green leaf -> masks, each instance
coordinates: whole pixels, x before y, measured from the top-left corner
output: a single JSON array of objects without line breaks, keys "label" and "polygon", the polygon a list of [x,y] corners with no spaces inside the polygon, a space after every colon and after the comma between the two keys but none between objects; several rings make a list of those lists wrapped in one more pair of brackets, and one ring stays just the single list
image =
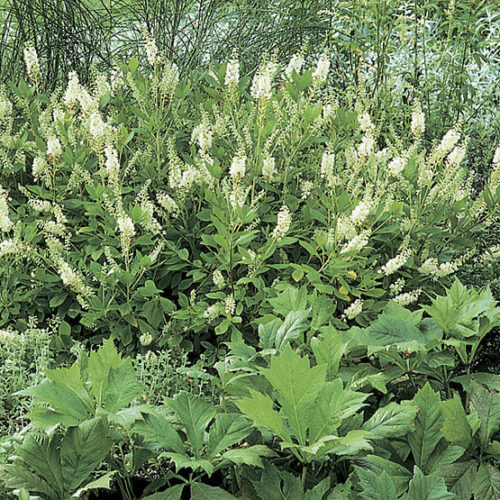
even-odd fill
[{"label": "green leaf", "polygon": [[471,383],[471,392],[470,401],[471,411],[477,412],[481,420],[479,431],[480,440],[482,447],[486,447],[490,440],[494,432],[498,430],[500,426],[500,393],[492,392],[491,393],[486,389],[473,381]]},{"label": "green leaf", "polygon": [[417,412],[416,406],[398,404],[393,402],[382,408],[379,408],[370,419],[363,424],[362,429],[368,431],[371,439],[381,439],[400,436],[406,434],[412,428],[413,422]]},{"label": "green leaf", "polygon": [[78,498],[85,492],[97,489],[111,489],[111,483],[113,475],[118,471],[110,471],[105,474],[97,479],[87,484],[83,487],[78,489],[73,495],[74,498]]},{"label": "green leaf", "polygon": [[265,376],[277,392],[277,398],[288,420],[289,426],[301,445],[306,445],[306,431],[309,425],[308,418],[309,414],[308,409],[324,385],[325,377],[325,365],[319,365],[311,368],[307,357],[301,357],[295,353],[289,343],[278,356],[272,358],[270,368],[262,370]]},{"label": "green leaf", "polygon": [[196,457],[200,458],[204,440],[204,435],[209,422],[214,418],[216,411],[213,406],[203,401],[196,396],[185,392],[181,392],[172,399],[168,401],[168,405],[173,409],[186,431],[187,436]]},{"label": "green leaf", "polygon": [[260,468],[264,467],[262,460],[262,456],[271,456],[275,453],[264,445],[254,445],[246,448],[234,448],[227,451],[221,456],[221,459],[230,461],[239,465],[243,464]]},{"label": "green leaf", "polygon": [[249,418],[254,421],[255,425],[258,426],[264,427],[272,431],[283,439],[288,440],[290,439],[288,432],[281,417],[277,411],[273,409],[274,404],[272,399],[267,395],[255,391],[250,389],[250,397],[245,397],[236,402],[237,407]]},{"label": "green leaf", "polygon": [[385,472],[387,474],[394,484],[397,497],[401,496],[407,489],[408,484],[412,476],[411,472],[401,465],[379,456],[373,455],[368,455],[360,461],[367,462],[368,465],[378,476]]},{"label": "green leaf", "polygon": [[314,354],[317,365],[326,364],[326,377],[329,380],[337,374],[339,367],[340,361],[345,352],[347,344],[343,339],[342,334],[332,327],[328,327],[322,330],[322,334],[318,337],[311,340],[311,348]]},{"label": "green leaf", "polygon": [[372,470],[356,466],[354,468],[359,479],[359,483],[362,489],[362,498],[368,500],[396,500],[396,491],[394,483],[387,473],[384,471],[379,474]]},{"label": "green leaf", "polygon": [[187,484],[178,484],[166,489],[165,491],[159,492],[153,494],[143,498],[143,500],[180,500],[182,497],[182,493],[186,485]]},{"label": "green leaf", "polygon": [[212,486],[207,485],[202,483],[194,483],[191,487],[191,500],[236,500],[235,497],[220,488]]},{"label": "green leaf", "polygon": [[285,317],[292,311],[307,310],[307,288],[304,286],[299,289],[291,285],[287,285],[277,297],[267,299],[273,308],[274,312]]},{"label": "green leaf", "polygon": [[459,396],[455,393],[453,399],[441,402],[441,409],[444,420],[444,424],[441,431],[445,439],[464,448],[468,447],[472,439],[472,430],[467,420],[466,415]]},{"label": "green leaf", "polygon": [[187,484],[178,484],[171,487],[161,492],[158,492],[143,498],[142,500],[180,500],[182,497],[182,493],[186,485]]},{"label": "green leaf", "polygon": [[418,412],[415,421],[415,431],[408,435],[408,439],[416,464],[421,468],[426,468],[428,459],[442,437],[441,428],[443,423],[443,419],[441,415],[439,394],[433,391],[429,383],[426,383],[424,387],[420,389],[413,400],[414,405],[418,407]]},{"label": "green leaf", "polygon": [[91,474],[102,462],[112,447],[112,440],[107,437],[105,428],[103,422],[99,417],[82,423],[77,427],[73,427],[68,430],[62,441],[61,452],[61,458],[62,472],[67,491],[71,492],[77,489]]},{"label": "green leaf", "polygon": [[208,440],[207,451],[208,456],[213,457],[235,444],[240,442],[251,432],[252,427],[248,421],[239,414],[221,414],[216,416],[214,424],[210,428]]},{"label": "green leaf", "polygon": [[200,459],[189,455],[172,452],[166,452],[161,455],[171,459],[174,463],[176,467],[177,472],[181,470],[186,468],[190,469],[195,472],[200,469],[204,471],[208,476],[212,475],[215,469],[213,464],[209,461],[205,459]]},{"label": "green leaf", "polygon": [[435,476],[425,476],[419,468],[415,465],[413,479],[410,481],[408,494],[406,498],[408,500],[446,500],[456,498],[453,493],[448,492],[443,478]]},{"label": "green leaf", "polygon": [[103,399],[104,408],[111,413],[115,413],[129,406],[132,401],[140,396],[142,391],[142,387],[137,378],[131,359],[127,359],[116,369],[113,368],[109,371],[107,387]]},{"label": "green leaf", "polygon": [[429,458],[428,465],[428,469],[430,473],[434,473],[442,467],[452,464],[462,456],[466,451],[463,447],[455,445],[448,445],[445,440],[441,440],[438,444]]},{"label": "green leaf", "polygon": [[486,464],[482,463],[478,469],[473,488],[475,500],[498,500],[500,497],[500,471],[490,464]]},{"label": "green leaf", "polygon": [[104,395],[107,388],[109,373],[111,369],[116,369],[120,367],[123,361],[116,348],[112,340],[106,340],[103,344],[97,351],[92,351],[89,357],[87,369],[89,379],[91,383],[91,392],[98,402],[101,403]]},{"label": "green leaf", "polygon": [[470,500],[472,496],[473,488],[478,467],[478,463],[475,459],[467,462],[460,462],[444,466],[437,471],[436,476],[443,477],[447,486],[451,492],[457,494],[457,500]]},{"label": "green leaf", "polygon": [[256,492],[261,500],[303,500],[304,496],[302,485],[300,479],[292,474],[283,470],[279,469],[269,462],[262,472],[261,479],[257,482],[253,483]]},{"label": "green leaf", "polygon": [[283,349],[285,345],[298,338],[301,334],[307,330],[308,326],[307,318],[309,313],[303,310],[299,310],[297,311],[293,311],[287,314],[285,320],[278,329],[274,341],[274,347],[279,351]]},{"label": "green leaf", "polygon": [[185,452],[185,447],[177,432],[172,425],[168,421],[166,417],[162,415],[152,414],[148,414],[143,417],[143,421],[136,423],[133,429],[134,432],[142,436],[147,444],[157,450],[172,450],[181,454]]}]

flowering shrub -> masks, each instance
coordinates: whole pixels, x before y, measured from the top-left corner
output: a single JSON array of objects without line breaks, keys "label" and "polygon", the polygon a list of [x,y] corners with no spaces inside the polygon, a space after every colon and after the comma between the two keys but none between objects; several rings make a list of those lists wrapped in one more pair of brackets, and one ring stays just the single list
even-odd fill
[{"label": "flowering shrub", "polygon": [[0,174],[0,274],[3,284],[0,327],[13,322],[21,329],[34,302],[41,320],[58,315],[60,337],[90,337],[95,341],[110,335],[131,351],[156,344],[199,351],[202,344],[215,355],[216,336],[252,332],[252,322],[273,310],[270,301],[290,280],[315,293],[317,306],[328,312],[322,321],[344,329],[351,320],[364,327],[391,298],[405,306],[416,301],[420,294],[438,288],[475,252],[473,231],[497,215],[499,195],[500,149],[494,154],[492,175],[483,192],[473,198],[471,175],[464,166],[467,144],[458,124],[427,151],[422,142],[426,119],[417,102],[411,115],[411,137],[383,136],[370,116],[370,103],[357,100],[356,106],[344,105],[325,86],[330,66],[326,52],[313,67],[305,70],[300,53],[285,67],[273,58],[265,59],[253,78],[240,78],[237,57],[206,74],[195,74],[182,82],[177,69],[149,41],[148,50],[149,71],[140,71],[137,58],[115,70],[110,80],[97,74],[91,89],[84,89],[75,73],[70,73],[67,88],[47,97],[38,91],[33,53],[26,53],[30,83],[23,82],[0,94],[1,155],[4,163]]}]

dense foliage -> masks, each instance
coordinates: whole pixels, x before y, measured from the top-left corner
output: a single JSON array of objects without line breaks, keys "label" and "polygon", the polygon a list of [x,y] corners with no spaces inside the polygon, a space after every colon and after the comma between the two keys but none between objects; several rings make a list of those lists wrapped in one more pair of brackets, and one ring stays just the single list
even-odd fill
[{"label": "dense foliage", "polygon": [[[500,497],[500,384],[496,346],[500,312],[495,296],[498,290],[500,158],[496,85],[486,77],[476,81],[487,39],[495,35],[495,9],[480,1],[474,10],[469,3],[367,1],[357,11],[347,2],[321,2],[298,2],[293,17],[304,37],[297,46],[276,34],[281,50],[258,59],[223,42],[222,62],[206,65],[200,42],[224,17],[262,27],[257,9],[248,19],[240,14],[259,3],[187,2],[167,6],[184,14],[170,26],[146,26],[143,53],[111,67],[69,73],[62,86],[55,67],[57,56],[28,44],[22,49],[26,75],[0,88],[0,320],[1,367],[0,460],[1,495],[29,499],[95,498],[110,489],[125,499],[233,498],[354,499],[492,499]],[[197,16],[208,15],[195,43],[175,44],[180,27],[194,36],[185,20],[197,4]],[[125,25],[142,3],[121,2],[120,17]],[[55,19],[67,22],[68,6],[56,2]],[[30,23],[34,31],[45,25],[51,9]],[[23,18],[19,8],[12,11],[9,31]],[[414,43],[402,49],[394,30]],[[150,17],[162,2],[143,3]],[[306,22],[317,17],[326,23],[313,30]],[[484,109],[484,124],[476,120],[475,104]],[[9,48],[13,63],[19,64],[19,48]],[[179,70],[179,53],[191,61]]]}]

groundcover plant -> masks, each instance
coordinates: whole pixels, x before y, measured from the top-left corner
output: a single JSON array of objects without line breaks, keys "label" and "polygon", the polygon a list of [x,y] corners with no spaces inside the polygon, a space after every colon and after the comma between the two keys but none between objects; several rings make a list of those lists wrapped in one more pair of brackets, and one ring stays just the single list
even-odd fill
[{"label": "groundcover plant", "polygon": [[[326,49],[312,64],[301,51],[285,63],[266,55],[253,76],[241,76],[237,52],[227,62],[184,76],[148,36],[145,61],[133,56],[109,75],[96,73],[91,86],[82,85],[76,72],[69,73],[65,87],[44,95],[42,70],[34,47],[25,47],[26,78],[0,89],[0,280],[0,340],[11,364],[21,362],[27,373],[5,370],[4,436],[0,444],[0,474],[6,490],[23,499],[106,498],[107,489],[126,499],[224,498],[371,499],[492,499],[500,497],[500,376],[473,371],[479,347],[500,325],[500,309],[490,289],[466,286],[452,276],[465,264],[498,258],[498,246],[480,250],[478,235],[497,221],[500,198],[500,146],[488,160],[492,171],[479,190],[472,171],[466,169],[468,139],[460,120],[439,138],[426,128],[425,107],[416,99],[408,116],[385,118],[375,111],[376,102],[361,87],[337,95],[328,84],[332,58]],[[172,368],[164,369],[165,352],[172,358]]]}]

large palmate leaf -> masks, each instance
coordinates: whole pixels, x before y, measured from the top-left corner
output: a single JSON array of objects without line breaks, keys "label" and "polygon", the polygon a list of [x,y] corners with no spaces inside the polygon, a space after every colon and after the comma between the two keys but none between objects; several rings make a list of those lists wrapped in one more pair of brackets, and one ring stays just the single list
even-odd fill
[{"label": "large palmate leaf", "polygon": [[492,436],[500,427],[500,393],[491,392],[473,381],[471,383],[471,395],[470,402],[471,410],[477,412],[477,413],[481,420],[479,431],[480,442],[483,447],[486,447]]},{"label": "large palmate leaf", "polygon": [[342,334],[332,327],[323,328],[321,335],[311,340],[311,346],[317,364],[326,364],[326,375],[328,380],[331,380],[338,372],[340,361],[346,350],[347,343],[343,338]]},{"label": "large palmate leaf", "polygon": [[308,418],[310,414],[307,410],[314,401],[318,393],[322,389],[325,379],[325,367],[321,365],[311,368],[308,358],[298,356],[288,344],[279,355],[273,358],[269,369],[262,370],[265,376],[276,391],[278,400],[287,419],[293,434],[297,437],[299,444],[306,444],[306,432],[309,425]]},{"label": "large palmate leaf", "polygon": [[454,395],[453,399],[441,402],[441,409],[444,421],[441,431],[446,440],[450,442],[458,445],[464,448],[468,447],[472,439],[472,431],[460,399],[458,395]]},{"label": "large palmate leaf", "polygon": [[444,421],[441,413],[439,393],[433,391],[429,383],[420,389],[413,400],[414,405],[419,408],[415,421],[415,430],[407,436],[416,464],[424,470],[427,470],[427,463],[430,456],[443,436],[440,430]]},{"label": "large palmate leaf", "polygon": [[287,284],[283,290],[274,298],[269,298],[268,301],[271,305],[276,313],[286,317],[290,312],[294,311],[307,310],[307,288],[304,286],[299,289],[291,285]]},{"label": "large palmate leaf", "polygon": [[274,408],[274,403],[270,396],[250,389],[250,397],[245,397],[236,402],[237,407],[258,426],[264,427],[270,430],[285,440],[290,440],[290,436],[288,431],[281,416]]},{"label": "large palmate leaf", "polygon": [[399,436],[406,434],[412,427],[417,410],[414,405],[405,405],[394,403],[389,403],[388,405],[377,410],[371,418],[363,424],[362,429],[369,431],[369,435],[371,439],[381,439]]},{"label": "large palmate leaf", "polygon": [[73,427],[68,430],[63,439],[60,452],[63,477],[66,491],[72,492],[78,488],[102,462],[111,449],[113,442],[106,434],[106,430],[102,421],[99,417],[82,423],[77,427]]},{"label": "large palmate leaf", "polygon": [[360,467],[355,467],[356,473],[359,479],[359,483],[362,489],[362,498],[368,500],[395,500],[397,499],[395,486],[393,481],[385,471],[378,473],[372,470]]},{"label": "large palmate leaf", "polygon": [[175,413],[185,430],[190,444],[196,457],[200,458],[202,449],[204,442],[204,436],[209,422],[214,418],[216,411],[214,407],[192,394],[185,392],[180,392],[172,399],[168,401],[168,405]]},{"label": "large palmate leaf", "polygon": [[117,368],[111,368],[108,375],[107,387],[103,396],[103,404],[105,409],[110,413],[115,413],[129,406],[132,401],[140,396],[142,391],[141,385],[138,381],[137,376],[133,367],[131,359],[127,359]]},{"label": "large palmate leaf", "polygon": [[476,475],[473,488],[475,500],[498,500],[500,497],[500,471],[492,465],[486,464],[481,464]]},{"label": "large palmate leaf", "polygon": [[368,467],[378,475],[380,475],[385,472],[394,484],[396,496],[398,497],[407,491],[408,484],[412,477],[411,472],[401,465],[379,456],[369,454],[359,461],[364,464],[366,463]]},{"label": "large palmate leaf", "polygon": [[234,496],[222,489],[217,487],[201,483],[194,483],[191,487],[191,500],[236,500]]},{"label": "large palmate leaf", "polygon": [[459,338],[470,337],[479,333],[479,322],[474,320],[485,313],[489,323],[488,328],[481,332],[482,336],[497,323],[499,310],[495,308],[496,302],[493,297],[489,288],[479,293],[472,288],[465,288],[457,279],[445,296],[440,296],[433,300],[431,306],[423,306],[424,310],[431,316],[447,335],[458,336]]},{"label": "large palmate leaf", "polygon": [[239,414],[221,414],[216,416],[214,424],[211,426],[208,437],[207,452],[208,456],[213,457],[235,444],[240,442],[249,435],[252,429],[250,422]]},{"label": "large palmate leaf", "polygon": [[408,496],[406,496],[406,500],[450,500],[455,498],[455,495],[447,490],[445,482],[443,478],[433,475],[425,476],[421,470],[415,465],[414,471],[414,475],[409,484]]},{"label": "large palmate leaf", "polygon": [[178,433],[164,415],[156,414],[148,414],[143,417],[143,420],[136,423],[133,428],[133,431],[142,436],[146,444],[156,450],[163,450],[174,451],[181,454],[185,452],[185,446]]}]

